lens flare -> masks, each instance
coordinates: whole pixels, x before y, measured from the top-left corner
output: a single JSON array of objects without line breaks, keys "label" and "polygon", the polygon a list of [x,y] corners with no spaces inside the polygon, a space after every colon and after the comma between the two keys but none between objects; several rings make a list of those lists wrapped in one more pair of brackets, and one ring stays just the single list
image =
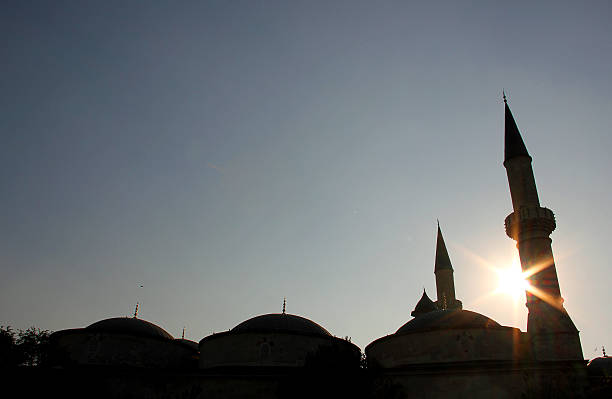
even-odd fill
[{"label": "lens flare", "polygon": [[509,295],[515,300],[524,299],[525,291],[531,289],[522,270],[516,259],[510,267],[503,269],[495,269],[498,276],[498,285],[496,289],[496,293],[501,293]]}]

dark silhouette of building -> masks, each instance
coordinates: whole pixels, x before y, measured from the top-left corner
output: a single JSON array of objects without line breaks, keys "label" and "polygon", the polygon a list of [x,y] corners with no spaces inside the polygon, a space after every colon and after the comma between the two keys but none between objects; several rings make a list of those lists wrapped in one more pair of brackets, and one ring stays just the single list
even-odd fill
[{"label": "dark silhouette of building", "polygon": [[[482,398],[581,398],[589,394],[587,371],[577,330],[563,305],[549,236],[556,227],[553,211],[540,206],[529,154],[504,96],[505,118],[505,163],[514,211],[505,219],[506,233],[517,242],[522,268],[533,288],[527,293],[528,327],[525,333],[514,327],[503,326],[486,316],[463,308],[461,301],[456,298],[453,266],[438,224],[434,269],[437,297],[435,302],[424,291],[412,313],[413,317],[392,334],[378,339],[366,346],[367,368],[363,368],[359,348],[348,341],[334,337],[320,325],[304,317],[283,313],[256,316],[227,331],[204,337],[196,348],[194,342],[175,339],[158,326],[136,318],[117,318],[100,321],[82,329],[64,330],[52,335],[54,380],[65,382],[58,390],[73,395],[85,384],[97,386],[96,392],[105,397],[199,398],[361,397],[380,398],[420,397],[435,398],[459,397]],[[609,371],[609,363],[605,357],[590,364],[591,381],[599,381],[604,387]],[[67,381],[79,381],[71,385]]]},{"label": "dark silhouette of building", "polygon": [[589,397],[595,399],[603,399],[612,397],[612,357],[606,355],[605,349],[602,347],[603,355],[600,357],[595,358],[588,362],[587,368],[589,383]]}]

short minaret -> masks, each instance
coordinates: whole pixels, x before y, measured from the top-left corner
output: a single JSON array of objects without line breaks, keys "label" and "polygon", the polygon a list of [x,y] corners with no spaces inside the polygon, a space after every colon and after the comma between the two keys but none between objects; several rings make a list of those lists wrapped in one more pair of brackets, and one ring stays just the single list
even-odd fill
[{"label": "short minaret", "polygon": [[456,300],[455,293],[453,270],[446,246],[438,222],[437,236],[437,240],[434,271],[436,279],[437,298],[436,305],[440,310],[453,309],[457,308],[461,309],[462,305],[460,301]]},{"label": "short minaret", "polygon": [[506,234],[517,242],[522,269],[527,276],[531,288],[527,293],[528,322],[527,331],[531,337],[535,359],[540,360],[583,359],[582,352],[577,330],[563,306],[561,294],[549,236],[556,227],[554,215],[551,210],[540,206],[535,180],[531,165],[532,159],[526,148],[504,95],[505,111],[505,156],[503,165],[506,169],[514,212],[505,219]]}]

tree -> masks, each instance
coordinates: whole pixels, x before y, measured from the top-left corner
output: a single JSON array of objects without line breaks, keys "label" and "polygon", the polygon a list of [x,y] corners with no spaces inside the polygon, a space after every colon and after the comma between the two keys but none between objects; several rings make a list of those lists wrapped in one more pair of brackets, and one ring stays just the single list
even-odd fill
[{"label": "tree", "polygon": [[33,366],[39,366],[45,362],[49,346],[49,339],[51,332],[37,328],[31,327],[25,330],[14,330],[9,326],[0,326],[0,367]]},{"label": "tree", "polygon": [[17,341],[17,346],[19,351],[23,356],[22,364],[26,366],[39,366],[45,362],[49,344],[49,339],[51,332],[47,330],[43,330],[33,327],[31,327],[25,330],[19,330]]},{"label": "tree", "polygon": [[16,332],[9,326],[0,326],[0,367],[4,368],[7,367],[12,367],[16,366],[21,363],[19,354],[16,345]]}]

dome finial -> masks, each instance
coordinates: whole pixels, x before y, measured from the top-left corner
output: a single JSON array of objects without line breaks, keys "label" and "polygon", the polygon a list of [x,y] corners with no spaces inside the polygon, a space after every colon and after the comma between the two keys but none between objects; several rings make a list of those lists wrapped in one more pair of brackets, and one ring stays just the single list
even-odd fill
[{"label": "dome finial", "polygon": [[607,357],[606,353],[605,348],[603,345],[602,348],[603,357]]},{"label": "dome finial", "polygon": [[139,302],[136,303],[136,304],[134,313],[133,318],[137,318],[139,307]]},{"label": "dome finial", "polygon": [[286,314],[286,297],[284,297],[283,301],[282,314]]},{"label": "dome finial", "polygon": [[180,339],[184,339],[185,335],[185,327],[184,325],[182,332],[182,338]]}]

